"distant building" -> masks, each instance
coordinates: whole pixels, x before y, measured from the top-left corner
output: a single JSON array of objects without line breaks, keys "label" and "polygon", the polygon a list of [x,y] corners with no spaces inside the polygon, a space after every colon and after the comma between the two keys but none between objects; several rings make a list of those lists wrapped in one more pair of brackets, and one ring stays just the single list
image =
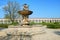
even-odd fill
[{"label": "distant building", "polygon": [[[29,21],[37,23],[47,22],[51,23],[49,22],[60,22],[60,18],[32,18],[30,19],[29,20]],[[8,19],[0,19],[0,23],[4,23],[9,24],[12,22]],[[15,19],[15,21],[20,22],[21,22],[21,19]]]},{"label": "distant building", "polygon": [[46,22],[50,22],[48,23],[53,22],[60,22],[60,18],[33,18],[28,20],[32,21],[36,23],[38,23],[41,22],[39,23]]},{"label": "distant building", "polygon": [[[0,19],[0,24],[3,23],[1,24],[6,24],[4,23],[8,24],[12,23],[10,19]],[[15,19],[16,22],[21,22],[21,20],[19,19]]]}]

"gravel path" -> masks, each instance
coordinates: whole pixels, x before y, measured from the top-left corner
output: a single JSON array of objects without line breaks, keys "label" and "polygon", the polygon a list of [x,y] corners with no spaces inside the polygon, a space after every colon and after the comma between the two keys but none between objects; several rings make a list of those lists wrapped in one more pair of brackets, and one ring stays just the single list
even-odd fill
[{"label": "gravel path", "polygon": [[46,29],[46,34],[41,35],[41,40],[60,40],[60,34],[59,36],[60,32],[60,29]]}]

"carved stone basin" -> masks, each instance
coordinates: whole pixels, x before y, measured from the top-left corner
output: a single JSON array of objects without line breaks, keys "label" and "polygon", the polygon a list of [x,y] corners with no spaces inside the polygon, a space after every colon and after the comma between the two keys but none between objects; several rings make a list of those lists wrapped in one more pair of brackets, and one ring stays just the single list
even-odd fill
[{"label": "carved stone basin", "polygon": [[19,14],[24,15],[30,15],[34,12],[28,10],[24,10],[22,11],[18,11]]}]

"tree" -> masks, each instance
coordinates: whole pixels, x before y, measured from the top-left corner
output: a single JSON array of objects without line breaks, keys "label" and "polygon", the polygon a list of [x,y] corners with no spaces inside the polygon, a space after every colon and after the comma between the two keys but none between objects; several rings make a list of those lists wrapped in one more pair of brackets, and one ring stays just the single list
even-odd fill
[{"label": "tree", "polygon": [[17,12],[19,9],[20,11],[20,6],[17,2],[13,2],[9,1],[6,6],[3,7],[5,8],[3,8],[6,13],[5,16],[5,18],[9,18],[13,23],[15,21],[13,20],[19,16]]},{"label": "tree", "polygon": [[9,14],[5,14],[5,18],[4,16],[5,19],[10,19],[10,15]]}]

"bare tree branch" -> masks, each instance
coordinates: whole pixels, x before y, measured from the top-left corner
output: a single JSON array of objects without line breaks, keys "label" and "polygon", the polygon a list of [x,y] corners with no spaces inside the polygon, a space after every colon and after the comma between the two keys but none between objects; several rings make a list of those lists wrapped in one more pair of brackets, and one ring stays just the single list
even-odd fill
[{"label": "bare tree branch", "polygon": [[19,3],[15,2],[17,1],[13,2],[9,1],[7,5],[8,6],[6,6],[3,8],[4,10],[7,14],[5,16],[8,14],[9,15],[11,16],[9,18],[14,21],[15,17],[16,19],[18,14],[17,13],[18,10],[20,10],[20,6]]}]

